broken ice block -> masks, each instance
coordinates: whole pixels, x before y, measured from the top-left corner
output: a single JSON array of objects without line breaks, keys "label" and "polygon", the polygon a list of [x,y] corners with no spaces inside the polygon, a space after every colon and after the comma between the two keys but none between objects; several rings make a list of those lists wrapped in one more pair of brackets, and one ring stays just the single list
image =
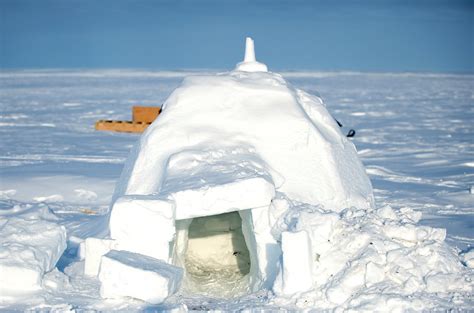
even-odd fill
[{"label": "broken ice block", "polygon": [[100,293],[103,298],[111,298],[130,297],[142,300],[152,304],[157,304],[161,303],[169,296],[176,292],[180,285],[183,274],[183,269],[166,263],[160,260],[140,254],[124,251],[120,251],[112,250],[102,257],[99,278],[101,284]]}]

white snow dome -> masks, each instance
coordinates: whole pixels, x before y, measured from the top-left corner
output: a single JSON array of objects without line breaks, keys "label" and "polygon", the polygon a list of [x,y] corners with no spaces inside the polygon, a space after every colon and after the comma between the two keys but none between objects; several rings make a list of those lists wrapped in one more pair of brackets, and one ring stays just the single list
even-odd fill
[{"label": "white snow dome", "polygon": [[[209,76],[193,76],[186,78],[164,103],[162,115],[145,132],[131,154],[116,189],[114,200],[124,195],[142,195],[159,194],[176,200],[179,192],[215,188],[231,181],[243,181],[251,177],[267,182],[277,191],[297,201],[318,205],[337,211],[352,206],[367,208],[373,205],[373,197],[371,185],[353,144],[341,132],[334,118],[329,114],[320,98],[293,87],[278,74],[267,72],[267,66],[256,61],[253,40],[247,37],[245,60],[237,65],[235,71]],[[252,191],[237,201],[247,201],[256,194]],[[181,216],[181,208],[178,202],[175,215]],[[187,206],[184,211],[194,211]]]},{"label": "white snow dome", "polygon": [[[268,72],[266,65],[256,61],[253,40],[247,37],[245,58],[233,71],[212,75],[187,77],[165,102],[160,116],[143,134],[129,157],[115,191],[110,220],[110,241],[98,243],[90,242],[89,252],[103,254],[111,249],[130,252],[139,255],[162,262],[156,268],[161,268],[167,263],[174,274],[180,268],[182,274],[164,275],[170,286],[161,299],[175,292],[223,297],[231,297],[262,289],[282,288],[288,294],[305,291],[312,286],[310,240],[306,233],[282,232],[279,226],[292,208],[306,204],[334,212],[353,207],[372,210],[374,204],[372,187],[354,146],[341,132],[335,120],[328,112],[320,98],[293,87],[279,74]],[[104,296],[127,295],[127,291],[113,289],[107,275],[102,274],[102,292]],[[129,254],[122,257],[115,252],[109,259],[129,267]],[[97,275],[98,266],[89,264],[90,275]],[[89,258],[90,262],[100,262],[100,256]],[[137,288],[133,287],[133,297],[140,298],[136,293]],[[297,251],[296,259],[291,251]],[[142,295],[145,301],[153,301]]]}]

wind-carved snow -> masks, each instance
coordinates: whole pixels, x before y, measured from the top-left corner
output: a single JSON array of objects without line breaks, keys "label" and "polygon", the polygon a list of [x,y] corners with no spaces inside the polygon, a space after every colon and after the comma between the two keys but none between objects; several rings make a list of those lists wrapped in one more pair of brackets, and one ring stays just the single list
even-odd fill
[{"label": "wind-carved snow", "polygon": [[[375,310],[380,308],[423,309],[470,309],[472,305],[472,274],[473,216],[474,200],[471,191],[473,184],[474,132],[473,75],[322,73],[283,73],[293,85],[309,93],[322,95],[329,111],[344,124],[344,132],[353,127],[358,132],[353,140],[372,180],[377,209],[369,213],[353,208],[336,213],[321,207],[312,207],[280,198],[280,206],[290,205],[295,209],[292,214],[280,215],[276,207],[270,217],[279,222],[273,231],[276,236],[284,230],[307,233],[317,245],[313,245],[316,282],[312,291],[298,295],[290,299],[275,298],[271,292],[261,291],[232,300],[199,297],[171,298],[157,309],[170,309],[184,302],[189,309],[224,309],[265,308],[269,309],[307,307]],[[96,119],[108,118],[129,119],[131,104],[160,105],[181,80],[183,73],[117,71],[33,72],[0,72],[2,99],[0,106],[2,111],[0,148],[2,161],[0,168],[0,212],[2,221],[48,207],[56,213],[58,223],[67,227],[68,247],[58,264],[59,269],[44,274],[42,292],[16,301],[0,302],[2,309],[50,308],[59,309],[86,308],[135,310],[145,306],[137,300],[104,303],[99,297],[99,285],[96,280],[83,276],[78,244],[88,236],[105,236],[96,232],[107,224],[107,215],[95,215],[109,202],[124,160],[138,137],[131,135],[94,132],[92,125]],[[64,201],[36,203],[32,198],[56,195],[63,195]],[[97,201],[91,194],[75,190],[91,191],[97,195]],[[54,88],[55,93],[43,93],[47,88]],[[34,127],[28,125],[52,125],[57,127]],[[445,243],[444,232],[438,228],[447,228]],[[46,188],[39,182],[50,183]],[[308,219],[305,215],[319,217]]]}]

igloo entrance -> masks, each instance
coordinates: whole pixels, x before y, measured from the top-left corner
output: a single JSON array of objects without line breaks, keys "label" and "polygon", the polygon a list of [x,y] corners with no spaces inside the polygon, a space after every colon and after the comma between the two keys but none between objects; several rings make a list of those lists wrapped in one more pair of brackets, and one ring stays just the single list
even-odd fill
[{"label": "igloo entrance", "polygon": [[185,269],[183,287],[186,292],[221,297],[233,297],[249,291],[249,275],[251,267],[250,253],[242,229],[242,219],[237,211],[221,214],[176,221],[177,233],[176,252],[176,263]]}]

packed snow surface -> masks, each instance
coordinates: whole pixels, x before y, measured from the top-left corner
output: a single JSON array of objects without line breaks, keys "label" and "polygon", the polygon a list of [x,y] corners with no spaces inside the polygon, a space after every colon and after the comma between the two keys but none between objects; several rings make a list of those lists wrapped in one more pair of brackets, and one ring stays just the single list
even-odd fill
[{"label": "packed snow surface", "polygon": [[[363,208],[358,205],[343,208],[315,205],[300,192],[299,201],[278,192],[277,166],[265,167],[259,177],[271,177],[277,191],[269,211],[254,211],[252,217],[242,214],[242,228],[252,219],[270,219],[273,225],[268,242],[278,238],[291,247],[292,237],[298,237],[298,245],[310,244],[312,261],[282,255],[288,264],[294,262],[314,275],[307,292],[292,294],[293,276],[285,277],[285,268],[275,278],[277,285],[272,291],[261,290],[232,299],[179,292],[160,305],[153,306],[132,298],[109,300],[101,299],[99,278],[84,275],[84,238],[107,236],[108,210],[114,187],[131,148],[140,139],[136,135],[95,132],[92,125],[96,119],[130,119],[130,105],[160,105],[188,72],[107,71],[22,71],[1,73],[0,168],[0,209],[1,255],[7,251],[8,257],[20,260],[14,264],[40,289],[24,295],[5,296],[1,291],[0,309],[57,309],[63,311],[78,309],[112,310],[117,309],[209,310],[301,308],[374,310],[382,308],[387,310],[458,309],[473,308],[473,285],[474,199],[471,191],[474,184],[474,104],[474,76],[468,75],[420,74],[302,73],[282,73],[293,86],[312,94],[319,92],[331,114],[344,124],[343,132],[353,127],[358,132],[353,140],[374,187],[375,209]],[[131,265],[118,256],[113,260],[133,270],[142,267],[141,258]],[[175,167],[164,163],[159,168],[179,176],[181,172],[177,162]],[[100,257],[113,247],[106,245],[89,251]],[[187,257],[203,258],[197,249]],[[262,235],[268,227],[258,222]],[[9,242],[22,249],[11,251]],[[268,73],[249,73],[247,77]],[[252,156],[256,150],[245,150]],[[171,138],[184,135],[172,133]],[[237,260],[228,258],[229,265]]]}]

